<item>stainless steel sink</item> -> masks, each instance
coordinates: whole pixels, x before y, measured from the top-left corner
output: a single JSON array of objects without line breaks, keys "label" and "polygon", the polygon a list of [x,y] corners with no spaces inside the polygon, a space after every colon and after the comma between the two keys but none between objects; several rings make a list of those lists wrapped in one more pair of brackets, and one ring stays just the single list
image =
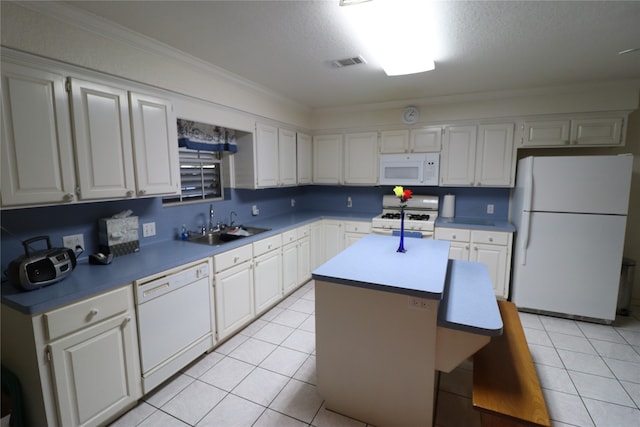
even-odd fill
[{"label": "stainless steel sink", "polygon": [[236,240],[256,235],[270,230],[272,229],[266,228],[243,226],[232,229],[212,232],[208,232],[203,235],[194,235],[187,240],[190,242],[214,246],[218,246],[227,242]]}]

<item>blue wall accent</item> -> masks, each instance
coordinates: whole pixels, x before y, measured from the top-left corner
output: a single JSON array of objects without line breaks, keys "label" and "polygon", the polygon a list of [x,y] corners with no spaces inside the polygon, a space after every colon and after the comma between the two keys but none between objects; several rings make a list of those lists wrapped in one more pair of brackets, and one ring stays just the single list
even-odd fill
[{"label": "blue wall accent", "polygon": [[[21,242],[34,236],[49,235],[54,248],[62,246],[62,236],[83,233],[85,240],[85,251],[81,258],[97,250],[98,219],[110,217],[117,213],[129,209],[139,217],[141,246],[176,238],[183,223],[191,230],[198,230],[200,226],[208,224],[209,202],[186,205],[163,207],[161,198],[150,198],[118,201],[97,202],[58,206],[4,210],[0,211],[2,228],[0,243],[3,273],[11,260],[24,253]],[[228,223],[231,211],[237,212],[236,225],[268,217],[308,210],[329,211],[339,213],[370,213],[372,217],[381,212],[381,199],[384,194],[392,194],[393,186],[304,186],[259,190],[225,189],[225,200],[213,202],[216,222]],[[456,217],[471,217],[504,220],[508,218],[509,188],[458,188],[424,187],[419,189],[412,188],[416,194],[437,195],[441,198],[448,193],[456,195]],[[142,223],[156,222],[156,236],[142,238]],[[494,203],[494,215],[485,214],[487,203]],[[257,217],[251,215],[251,205],[256,205],[261,212]],[[352,198],[353,207],[347,208],[347,196]],[[295,207],[291,206],[291,198],[295,199]]]}]

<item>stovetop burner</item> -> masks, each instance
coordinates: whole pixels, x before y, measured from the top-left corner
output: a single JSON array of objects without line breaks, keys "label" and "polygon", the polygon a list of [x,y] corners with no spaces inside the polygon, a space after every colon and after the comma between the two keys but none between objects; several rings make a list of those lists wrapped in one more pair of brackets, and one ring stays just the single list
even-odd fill
[{"label": "stovetop burner", "polygon": [[[410,220],[423,221],[427,221],[430,219],[430,215],[426,214],[416,214],[408,213],[410,214],[406,214],[406,219]],[[390,213],[386,213],[382,214],[380,218],[387,219],[394,219],[398,220],[401,219],[401,213],[399,212],[388,212]]]}]

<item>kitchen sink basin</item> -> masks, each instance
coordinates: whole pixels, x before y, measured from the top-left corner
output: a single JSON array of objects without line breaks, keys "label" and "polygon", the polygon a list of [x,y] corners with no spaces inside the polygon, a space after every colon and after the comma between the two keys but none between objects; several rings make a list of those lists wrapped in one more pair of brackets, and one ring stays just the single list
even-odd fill
[{"label": "kitchen sink basin", "polygon": [[190,242],[214,246],[218,246],[227,242],[232,241],[259,234],[270,230],[272,229],[246,226],[242,226],[231,229],[219,231],[209,232],[203,235],[194,235],[187,240]]}]

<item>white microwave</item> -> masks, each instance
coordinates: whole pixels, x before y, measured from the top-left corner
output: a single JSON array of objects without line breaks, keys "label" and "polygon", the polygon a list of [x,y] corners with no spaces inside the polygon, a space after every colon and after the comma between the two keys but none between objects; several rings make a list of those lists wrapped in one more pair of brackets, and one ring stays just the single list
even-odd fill
[{"label": "white microwave", "polygon": [[439,153],[413,153],[409,154],[382,154],[379,156],[380,160],[379,183],[383,185],[422,186],[437,186],[439,178]]}]

